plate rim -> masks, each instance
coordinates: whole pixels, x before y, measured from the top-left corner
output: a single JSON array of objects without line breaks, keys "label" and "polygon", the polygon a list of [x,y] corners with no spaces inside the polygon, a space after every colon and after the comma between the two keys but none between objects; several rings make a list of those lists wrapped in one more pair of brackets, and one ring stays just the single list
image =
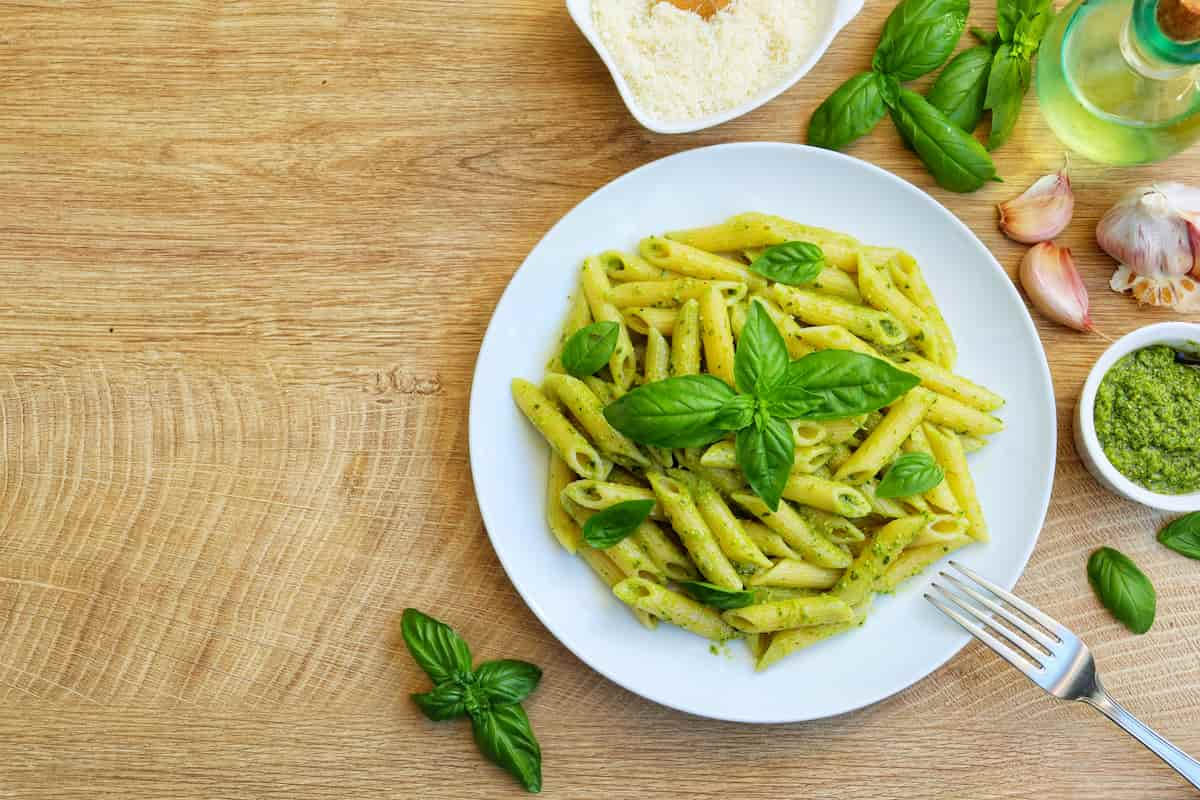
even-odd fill
[{"label": "plate rim", "polygon": [[1020,316],[1021,323],[1037,344],[1039,374],[1048,390],[1045,402],[1051,419],[1049,446],[1051,456],[1050,477],[1037,504],[1037,529],[1020,554],[1019,565],[1012,580],[997,582],[1010,591],[1024,574],[1044,527],[1057,471],[1058,415],[1053,381],[1043,343],[1027,307],[1011,278],[983,241],[955,214],[929,193],[909,181],[874,164],[843,153],[791,142],[752,141],[722,143],[683,150],[648,162],[618,176],[593,191],[576,203],[555,222],[529,251],[512,275],[494,306],[476,356],[468,403],[468,452],[473,491],[489,543],[509,581],[530,611],[554,638],[595,673],[637,696],[674,710],[702,718],[746,724],[790,724],[837,717],[874,705],[923,681],[955,657],[973,638],[964,631],[956,632],[961,641],[919,677],[903,685],[868,694],[842,710],[833,713],[799,716],[792,713],[769,717],[716,713],[666,699],[658,691],[635,688],[622,678],[598,667],[584,652],[570,632],[557,629],[548,622],[539,604],[513,577],[509,565],[493,537],[489,511],[477,488],[476,474],[484,469],[474,444],[476,440],[476,426],[482,424],[479,382],[483,354],[495,333],[496,314],[512,290],[516,277],[534,258],[559,227],[585,203],[663,162],[690,157],[708,151],[784,149],[798,154],[843,161],[876,174],[925,199],[976,243],[991,267],[1003,276],[1011,297],[1025,313]]}]

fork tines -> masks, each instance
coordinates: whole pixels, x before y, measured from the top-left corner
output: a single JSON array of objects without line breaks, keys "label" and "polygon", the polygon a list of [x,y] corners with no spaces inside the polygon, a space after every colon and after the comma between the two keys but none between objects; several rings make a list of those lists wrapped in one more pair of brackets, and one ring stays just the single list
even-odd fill
[{"label": "fork tines", "polygon": [[952,561],[948,564],[960,574],[962,578],[944,571],[938,573],[953,589],[935,582],[924,597],[961,626],[1031,678],[1045,671],[1047,661],[1055,657],[1055,647],[1064,643],[1064,636],[1072,636],[1066,628],[1046,614],[957,562]]}]

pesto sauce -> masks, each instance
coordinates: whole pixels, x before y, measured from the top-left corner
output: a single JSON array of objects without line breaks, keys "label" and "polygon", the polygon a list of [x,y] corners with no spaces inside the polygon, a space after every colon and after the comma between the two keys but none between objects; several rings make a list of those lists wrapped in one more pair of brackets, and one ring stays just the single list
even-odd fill
[{"label": "pesto sauce", "polygon": [[1175,351],[1167,345],[1155,345],[1128,354],[1115,363],[1106,374],[1098,390],[1094,410],[1097,435],[1105,454],[1114,467],[1132,481],[1152,491],[1167,494],[1182,494],[1200,490],[1200,370],[1177,363],[1174,359]]}]

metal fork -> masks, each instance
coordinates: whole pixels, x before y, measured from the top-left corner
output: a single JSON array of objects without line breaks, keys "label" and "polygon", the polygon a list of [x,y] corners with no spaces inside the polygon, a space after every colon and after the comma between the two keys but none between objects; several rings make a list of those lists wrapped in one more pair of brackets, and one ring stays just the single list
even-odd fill
[{"label": "metal fork", "polygon": [[[1046,692],[1060,699],[1082,701],[1102,713],[1153,752],[1195,787],[1200,790],[1200,764],[1136,718],[1111,698],[1100,682],[1091,653],[1079,637],[1053,618],[955,561],[950,563],[967,581],[943,571],[938,573],[953,589],[934,583],[923,597],[1023,673]],[[995,599],[987,596],[981,589],[991,594]],[[997,618],[1009,624],[1002,626]]]}]

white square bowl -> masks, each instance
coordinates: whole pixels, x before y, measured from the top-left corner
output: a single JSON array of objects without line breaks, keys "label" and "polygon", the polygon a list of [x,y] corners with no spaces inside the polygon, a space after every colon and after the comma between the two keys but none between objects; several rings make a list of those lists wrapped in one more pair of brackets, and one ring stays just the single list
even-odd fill
[{"label": "white square bowl", "polygon": [[778,82],[765,88],[756,95],[734,107],[711,115],[679,121],[669,121],[657,119],[639,105],[638,101],[594,26],[591,11],[592,0],[566,0],[566,7],[574,22],[595,50],[609,71],[624,102],[635,119],[646,128],[657,133],[668,134],[688,133],[719,125],[743,115],[768,102],[792,86],[811,70],[828,48],[836,34],[860,12],[865,0],[823,0],[831,6],[826,27],[817,46],[808,57]]}]

